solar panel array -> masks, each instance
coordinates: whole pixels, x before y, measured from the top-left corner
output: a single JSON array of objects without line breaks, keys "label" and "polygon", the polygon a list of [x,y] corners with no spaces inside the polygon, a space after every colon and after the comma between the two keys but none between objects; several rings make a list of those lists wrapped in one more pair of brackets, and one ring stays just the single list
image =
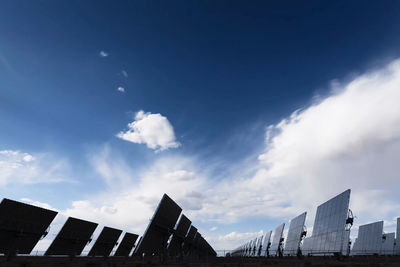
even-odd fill
[{"label": "solar panel array", "polygon": [[350,189],[349,189],[324,203],[318,206],[314,224],[312,236],[305,238],[305,226],[306,212],[302,213],[291,221],[286,242],[283,237],[284,223],[278,226],[275,230],[271,240],[271,231],[266,234],[263,241],[260,255],[251,253],[254,241],[247,242],[246,244],[240,246],[232,251],[229,255],[235,257],[239,257],[260,256],[264,257],[275,256],[292,256],[305,254],[314,255],[324,255],[337,254],[347,255],[349,252],[350,230],[345,227],[353,223],[348,216],[349,209]]},{"label": "solar panel array", "polygon": [[[151,256],[155,255],[183,259],[200,259],[213,257],[217,255],[215,251],[186,216],[181,213],[182,209],[168,196],[164,194],[144,234],[140,239],[133,255],[140,256]],[[0,205],[0,253],[10,256],[18,254],[29,254],[41,238],[47,234],[47,229],[57,214],[57,212],[6,199],[3,199]],[[69,217],[45,253],[46,256],[80,256],[85,248],[92,240],[92,235],[99,224],[75,218]],[[107,257],[111,255],[114,248],[118,246],[113,256],[120,257],[129,257],[135,245],[138,235],[126,232],[119,245],[117,241],[123,231],[105,226],[89,251],[88,256],[94,256]],[[179,223],[175,224],[179,217]]]},{"label": "solar panel array", "polygon": [[291,220],[287,237],[285,242],[284,255],[287,256],[293,256],[299,254],[300,254],[300,244],[302,236],[303,236],[305,223],[306,215],[306,211],[298,216]]},{"label": "solar panel array", "polygon": [[[216,257],[216,252],[194,227],[188,232],[185,231],[190,221],[182,214],[182,223],[179,223],[175,229],[175,225],[180,215],[182,210],[168,195],[164,194],[142,238],[139,242],[135,250],[134,254],[138,256],[153,256],[157,255],[164,259],[170,256],[175,257],[179,255],[186,258],[195,260],[206,257]],[[169,240],[172,241],[171,250],[168,252]],[[170,239],[172,234],[176,234],[174,239],[174,236]]]}]

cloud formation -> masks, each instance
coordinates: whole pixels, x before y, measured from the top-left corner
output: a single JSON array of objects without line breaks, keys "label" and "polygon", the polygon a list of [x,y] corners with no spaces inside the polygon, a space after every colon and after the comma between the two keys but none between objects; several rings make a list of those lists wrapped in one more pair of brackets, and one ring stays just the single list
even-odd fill
[{"label": "cloud formation", "polygon": [[109,54],[106,52],[102,50],[101,52],[100,50],[99,56],[102,57],[107,57]]},{"label": "cloud formation", "polygon": [[121,87],[118,87],[117,90],[118,91],[122,93],[125,93],[125,88]]},{"label": "cloud formation", "polygon": [[65,174],[67,173],[68,165],[66,161],[60,160],[57,161],[53,158],[47,155],[42,154],[34,156],[28,153],[17,151],[19,150],[0,150],[0,186],[4,186],[10,184],[25,184],[48,183],[53,183],[67,181]]},{"label": "cloud formation", "polygon": [[[109,153],[92,162],[98,170],[108,170],[99,174],[107,180],[108,174],[117,173],[125,192],[118,195],[114,189],[73,205],[67,212],[87,217],[125,223],[136,229],[143,229],[164,191],[180,204],[187,215],[193,220],[205,221],[216,225],[230,223],[253,217],[276,218],[286,222],[304,211],[308,211],[307,226],[311,230],[316,206],[348,188],[352,188],[351,207],[357,218],[357,224],[383,219],[389,222],[399,214],[400,200],[398,193],[399,180],[400,130],[400,61],[395,61],[384,68],[361,75],[349,83],[341,85],[330,95],[306,108],[296,111],[281,121],[267,127],[264,152],[260,155],[253,155],[259,160],[247,161],[241,166],[231,166],[226,169],[227,176],[217,181],[209,174],[213,171],[205,169],[202,161],[196,158],[180,157],[160,158],[145,170],[132,176],[133,171],[127,163],[125,169],[117,171],[116,159]],[[145,143],[152,149],[164,149],[177,146],[172,128],[167,119],[159,114],[144,113],[139,111],[134,122],[129,124],[129,131],[117,134],[120,138],[136,143]],[[208,236],[217,249],[229,249],[248,240],[249,236],[244,239],[235,232],[222,237]],[[160,132],[168,132],[169,138],[159,138]],[[112,216],[107,216],[107,209],[114,212]],[[133,208],[138,211],[131,216]],[[158,127],[161,123],[167,127]],[[227,239],[231,242],[220,242]]]},{"label": "cloud formation", "polygon": [[180,146],[180,143],[176,141],[173,127],[167,118],[158,113],[154,114],[141,110],[136,113],[135,120],[128,124],[128,131],[122,131],[116,135],[118,138],[134,143],[142,144],[146,144],[148,148],[158,151],[162,151],[171,148],[176,148]]}]

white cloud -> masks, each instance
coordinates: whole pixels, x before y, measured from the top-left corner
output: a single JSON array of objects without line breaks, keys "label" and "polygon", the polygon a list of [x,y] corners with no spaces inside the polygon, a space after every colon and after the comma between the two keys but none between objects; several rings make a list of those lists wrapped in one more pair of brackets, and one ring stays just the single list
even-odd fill
[{"label": "white cloud", "polygon": [[128,124],[128,130],[124,132],[124,130],[117,134],[117,137],[130,142],[141,144],[146,144],[148,148],[159,151],[162,151],[171,148],[176,148],[180,146],[180,143],[176,141],[174,130],[167,118],[158,113],[154,114],[147,112],[141,111],[137,112],[134,121]]},{"label": "white cloud", "polygon": [[211,227],[209,230],[212,232],[217,230],[219,228],[215,226]]},{"label": "white cloud", "polygon": [[122,69],[121,73],[126,79],[128,76],[128,75],[127,71],[123,70]]},{"label": "white cloud", "polygon": [[121,87],[118,87],[117,90],[118,91],[122,93],[125,93],[125,88]]},{"label": "white cloud", "polygon": [[136,175],[134,170],[110,152],[108,147],[105,147],[103,152],[99,153],[96,157],[92,157],[91,161],[94,167],[109,185],[107,191],[87,199],[80,200],[72,202],[72,206],[63,212],[65,215],[101,222],[105,224],[140,233],[144,231],[146,226],[163,194],[166,193],[174,199],[183,209],[186,215],[192,218],[193,213],[200,208],[202,208],[201,190],[205,188],[206,184],[206,179],[184,169],[191,168],[191,161],[185,158],[163,158],[158,160],[154,164],[144,171]]},{"label": "white cloud", "polygon": [[8,184],[24,184],[47,183],[51,183],[67,181],[67,177],[64,176],[68,170],[68,165],[66,161],[62,160],[55,160],[52,156],[43,154],[33,155],[15,150],[0,150],[0,186],[4,186]]},{"label": "white cloud", "polygon": [[[136,172],[122,159],[116,159],[110,154],[102,156],[92,163],[105,180],[123,184],[124,191],[120,194],[111,185],[109,191],[75,204],[68,212],[112,222],[131,225],[133,229],[144,229],[162,194],[166,192],[179,203],[192,221],[200,220],[219,225],[235,222],[241,219],[254,217],[277,218],[286,222],[304,211],[308,212],[307,227],[311,230],[316,206],[348,188],[352,188],[351,207],[357,217],[356,224],[383,219],[389,221],[400,214],[400,198],[398,194],[399,181],[400,127],[400,61],[395,61],[386,67],[358,77],[319,102],[296,112],[276,124],[267,127],[265,150],[254,162],[248,160],[241,166],[232,166],[225,169],[228,175],[216,181],[197,159],[184,157],[161,158],[144,171]],[[159,114],[145,113],[141,110],[129,127],[129,131],[119,133],[118,137],[136,143],[146,143],[148,147],[160,150],[177,146],[172,128],[167,119]],[[235,232],[225,236],[210,236],[208,240],[217,248],[230,249],[256,236],[239,235]],[[168,126],[169,138],[159,138],[159,132],[165,132],[164,127],[159,127],[160,121]],[[114,213],[107,216],[107,210]],[[131,210],[136,210],[135,214],[131,215]]]},{"label": "white cloud", "polygon": [[50,204],[42,202],[37,201],[27,198],[22,198],[21,201],[26,203],[32,205],[46,209],[57,211],[57,210],[50,205]]},{"label": "white cloud", "polygon": [[260,237],[264,235],[264,232],[265,231],[261,230],[257,232],[231,232],[227,234],[223,235],[213,236],[209,236],[205,237],[207,241],[213,245],[216,249],[233,249],[239,247],[239,246],[244,244],[251,240],[253,240]]},{"label": "white cloud", "polygon": [[100,50],[99,56],[102,57],[107,57],[109,54],[106,52],[102,50],[101,52]]}]

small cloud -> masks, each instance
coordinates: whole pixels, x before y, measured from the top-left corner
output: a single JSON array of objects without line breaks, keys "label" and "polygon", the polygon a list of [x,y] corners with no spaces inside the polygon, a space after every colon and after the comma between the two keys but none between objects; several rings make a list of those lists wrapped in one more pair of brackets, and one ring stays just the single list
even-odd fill
[{"label": "small cloud", "polygon": [[124,70],[122,70],[121,73],[126,79],[128,77],[128,73]]},{"label": "small cloud", "polygon": [[102,50],[102,52],[101,50],[99,54],[100,56],[101,57],[107,57],[109,54],[106,52]]},{"label": "small cloud", "polygon": [[117,134],[118,138],[131,142],[141,144],[146,144],[148,148],[155,150],[158,152],[164,150],[171,148],[176,148],[180,146],[180,143],[176,141],[173,127],[170,123],[167,118],[158,113],[154,114],[140,110],[140,111],[136,113],[135,120],[128,124],[128,130],[124,132],[124,130]]},{"label": "small cloud", "polygon": [[218,229],[215,225],[214,227],[210,228],[210,231],[216,231]]},{"label": "small cloud", "polygon": [[118,87],[117,90],[118,91],[122,93],[125,93],[125,88],[121,87]]},{"label": "small cloud", "polygon": [[10,184],[25,184],[48,183],[64,182],[68,181],[63,178],[68,168],[68,164],[62,160],[54,160],[51,156],[44,154],[37,154],[34,156],[28,153],[21,152],[17,150],[0,150],[0,187]]}]

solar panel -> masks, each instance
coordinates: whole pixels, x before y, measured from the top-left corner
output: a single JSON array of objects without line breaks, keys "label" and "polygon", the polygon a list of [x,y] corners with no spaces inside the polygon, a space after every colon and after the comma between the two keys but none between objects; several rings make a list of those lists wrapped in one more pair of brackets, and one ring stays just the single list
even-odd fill
[{"label": "solar panel", "polygon": [[191,225],[187,234],[184,241],[183,248],[184,253],[186,254],[190,253],[191,248],[192,250],[194,238],[197,233],[197,228],[192,225]]},{"label": "solar panel", "polygon": [[273,239],[271,244],[270,253],[271,256],[280,256],[281,247],[283,234],[285,223],[284,223],[280,225],[275,229]]},{"label": "solar panel", "polygon": [[263,237],[265,236],[261,236],[260,238],[259,236],[257,247],[257,251],[256,256],[259,257],[261,256],[262,249],[262,245]]},{"label": "solar panel", "polygon": [[191,224],[191,222],[183,213],[180,218],[176,228],[170,242],[168,246],[168,251],[171,256],[181,255],[183,247],[182,246],[186,235]]},{"label": "solar panel", "polygon": [[392,233],[388,233],[383,235],[383,240],[381,252],[382,255],[393,255],[394,253],[394,246],[395,238],[395,234],[394,232]]},{"label": "solar panel", "polygon": [[120,235],[121,235],[122,231],[122,230],[112,228],[108,227],[104,227],[101,232],[95,243],[91,249],[88,254],[88,256],[101,256],[105,257],[109,256],[112,250],[116,244]]},{"label": "solar panel", "polygon": [[126,233],[125,234],[116,251],[114,254],[114,256],[121,256],[128,257],[133,248],[138,237],[138,234]]},{"label": "solar panel", "polygon": [[22,254],[29,254],[35,246],[42,236],[46,234],[46,230],[57,214],[57,212],[42,208],[7,199],[3,199],[0,205],[0,253],[9,254],[17,253]]},{"label": "solar panel", "polygon": [[395,250],[395,254],[400,255],[400,238],[399,240],[400,234],[400,216],[398,219],[397,217],[397,221],[396,236],[396,241]]},{"label": "solar panel", "polygon": [[272,231],[269,231],[264,237],[263,247],[261,255],[262,256],[266,257],[269,256],[269,251],[271,243],[271,239]]},{"label": "solar panel", "polygon": [[298,254],[300,246],[302,235],[304,231],[304,226],[307,212],[305,212],[291,220],[287,237],[285,243],[284,255],[287,256],[293,256]]},{"label": "solar panel", "polygon": [[76,256],[81,254],[84,248],[89,241],[98,224],[91,222],[71,217],[69,217],[58,234],[49,247],[44,255],[63,255]]},{"label": "solar panel", "polygon": [[349,189],[322,204],[318,206],[313,228],[312,237],[306,242],[310,242],[308,250],[308,254],[331,254],[336,253],[347,254],[347,250],[350,231],[345,229],[349,205],[350,195],[350,189]]},{"label": "solar panel", "polygon": [[173,229],[182,210],[168,195],[164,194],[146,230],[135,251],[135,255],[144,255],[161,254],[166,255],[167,243],[170,235],[173,231]]},{"label": "solar panel", "polygon": [[306,237],[303,242],[303,244],[301,248],[302,250],[302,254],[305,255],[311,254],[312,243],[312,239],[310,237]]},{"label": "solar panel", "polygon": [[379,221],[377,222],[371,223],[360,226],[358,231],[357,242],[353,248],[352,253],[354,255],[363,255],[378,254],[380,253],[383,239],[382,240],[383,230],[383,221]]}]

